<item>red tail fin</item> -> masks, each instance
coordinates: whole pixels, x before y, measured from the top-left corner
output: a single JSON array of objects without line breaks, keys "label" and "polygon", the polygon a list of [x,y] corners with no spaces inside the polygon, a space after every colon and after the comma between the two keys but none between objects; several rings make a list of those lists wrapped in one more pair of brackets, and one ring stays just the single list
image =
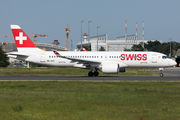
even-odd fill
[{"label": "red tail fin", "polygon": [[14,38],[17,48],[37,48],[35,45],[26,34],[18,25],[10,25],[11,27]]}]

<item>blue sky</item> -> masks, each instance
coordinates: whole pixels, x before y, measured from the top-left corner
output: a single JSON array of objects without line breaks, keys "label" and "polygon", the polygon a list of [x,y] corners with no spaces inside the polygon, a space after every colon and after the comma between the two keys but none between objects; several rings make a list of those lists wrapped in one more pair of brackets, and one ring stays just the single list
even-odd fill
[{"label": "blue sky", "polygon": [[[116,37],[125,35],[125,20],[127,20],[127,35],[135,34],[136,26],[136,21],[138,24],[138,39],[141,39],[142,27],[142,21],[144,21],[145,31],[145,40],[161,40],[164,42],[168,42],[168,38],[171,38],[175,41],[180,42],[179,38],[180,30],[180,6],[180,0],[2,0],[0,6],[0,34],[11,34],[10,24],[16,24],[20,26],[27,34],[35,33],[36,34],[48,34],[48,38],[37,38],[37,42],[42,43],[52,43],[55,38],[57,38],[61,44],[59,45],[64,47],[66,46],[65,35],[65,29],[67,22],[71,30],[69,38],[73,40],[74,48],[77,43],[81,41],[81,22],[82,20],[86,21],[82,24],[83,32],[88,32],[88,21],[92,20],[93,21],[90,25],[90,35],[94,37],[97,33],[97,26],[101,26],[98,31],[99,34],[108,34],[108,40],[115,40]],[[0,37],[0,42],[7,41],[13,41],[13,38],[4,38]],[[69,44],[70,47],[70,41]]]}]

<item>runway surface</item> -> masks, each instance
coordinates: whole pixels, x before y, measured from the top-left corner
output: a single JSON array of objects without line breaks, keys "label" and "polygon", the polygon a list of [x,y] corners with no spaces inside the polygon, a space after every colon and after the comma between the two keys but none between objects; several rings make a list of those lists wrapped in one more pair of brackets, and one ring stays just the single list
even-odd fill
[{"label": "runway surface", "polygon": [[[176,68],[172,67],[173,68],[166,68],[163,72],[163,73],[172,74],[170,75],[164,75],[164,77],[156,76],[100,76],[96,77],[80,76],[0,76],[0,81],[6,81],[10,80],[14,81],[16,80],[21,81],[25,80],[34,81],[42,80],[47,81],[52,81],[56,80],[63,81],[180,81],[180,67]],[[161,73],[157,70],[150,71],[152,72],[156,72]]]},{"label": "runway surface", "polygon": [[11,80],[13,81],[18,80],[22,81],[25,80],[34,81],[38,80],[51,81],[55,80],[64,81],[73,81],[71,80],[76,81],[180,81],[180,76],[166,76],[162,77],[156,76],[102,76],[96,77],[80,76],[0,76],[0,81],[4,81]]}]

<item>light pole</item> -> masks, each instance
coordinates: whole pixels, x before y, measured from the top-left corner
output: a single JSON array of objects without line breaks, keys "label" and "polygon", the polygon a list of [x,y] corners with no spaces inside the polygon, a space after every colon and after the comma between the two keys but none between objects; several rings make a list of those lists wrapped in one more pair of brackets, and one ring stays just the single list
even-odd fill
[{"label": "light pole", "polygon": [[82,23],[85,21],[81,21],[81,50],[82,48]]},{"label": "light pole", "polygon": [[71,52],[73,49],[73,42],[71,38]]},{"label": "light pole", "polygon": [[170,58],[171,56],[171,44],[172,38],[169,38],[170,42]]},{"label": "light pole", "polygon": [[101,26],[97,26],[97,52],[98,50],[98,28],[101,28]]},{"label": "light pole", "polygon": [[90,43],[90,23],[93,21],[88,21],[88,43]]}]

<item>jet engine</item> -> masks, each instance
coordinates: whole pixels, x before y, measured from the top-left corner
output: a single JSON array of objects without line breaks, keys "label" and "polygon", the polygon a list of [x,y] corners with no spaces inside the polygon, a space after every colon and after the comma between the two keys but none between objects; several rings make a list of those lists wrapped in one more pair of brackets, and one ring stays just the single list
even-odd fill
[{"label": "jet engine", "polygon": [[117,63],[108,63],[104,62],[106,63],[102,63],[101,70],[104,74],[115,74],[119,73],[119,64]]}]

